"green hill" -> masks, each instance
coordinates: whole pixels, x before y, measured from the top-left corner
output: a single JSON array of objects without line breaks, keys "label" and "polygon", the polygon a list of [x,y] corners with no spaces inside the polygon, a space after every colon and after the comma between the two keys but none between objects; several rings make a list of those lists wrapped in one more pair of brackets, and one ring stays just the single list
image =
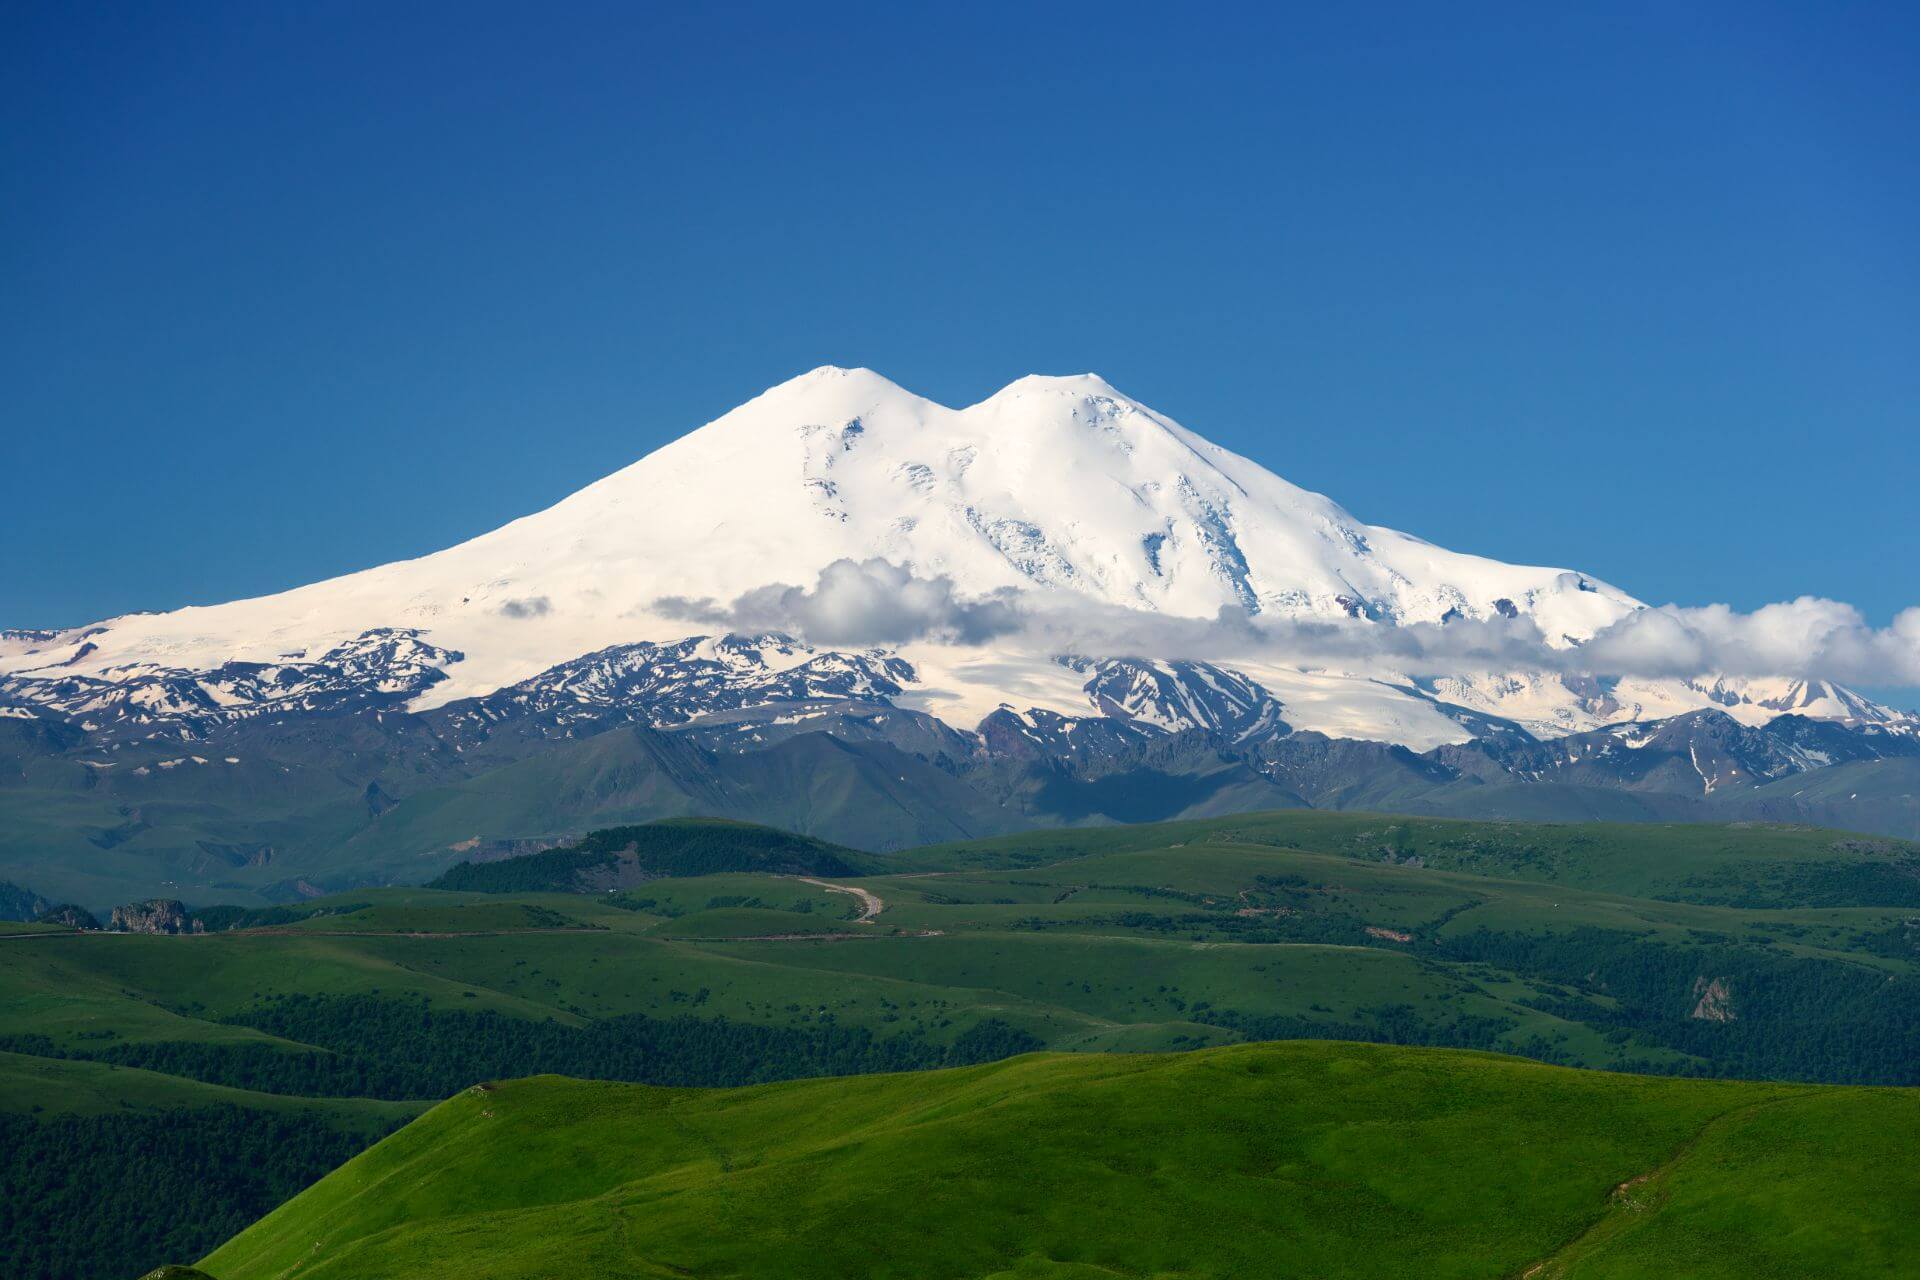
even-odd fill
[{"label": "green hill", "polygon": [[854,850],[771,827],[718,819],[684,818],[599,830],[568,846],[491,862],[462,862],[444,873],[428,887],[465,892],[504,893],[576,892],[623,888],[657,878],[701,876],[737,872],[783,875],[857,875],[853,861],[862,857]]},{"label": "green hill", "polygon": [[1611,1277],[1842,1277],[1898,1274],[1920,1249],[1920,1176],[1907,1154],[1920,1129],[1920,1096],[1904,1091],[1663,1080],[1569,1070],[1483,1054],[1332,1043],[1279,1043],[1161,1056],[1038,1056],[931,1074],[810,1081],[712,1092],[540,1078],[470,1089],[351,1162],[205,1258],[203,1269],[226,1280],[298,1274],[316,1280],[382,1277],[729,1276],[973,1278],[990,1276]]},{"label": "green hill", "polygon": [[[11,1206],[0,1271],[116,1280],[201,1251],[368,1142],[402,1105],[415,1110],[482,1080],[554,1075],[661,1086],[719,1086],[971,1064],[1033,1050],[1135,1052],[1278,1040],[1366,1041],[1507,1052],[1567,1066],[1834,1085],[1920,1085],[1920,925],[1912,844],[1798,827],[1545,826],[1303,812],[1033,835],[880,856],[828,850],[869,873],[802,879],[748,872],[658,878],[627,891],[527,894],[376,888],[286,908],[239,912],[203,937],[91,934],[10,924],[0,945],[0,1162],[0,1202]],[[212,1189],[197,1134],[216,1133],[223,1154],[281,1153],[274,1179]],[[781,845],[766,829],[697,824],[689,829]],[[289,1145],[282,1107],[304,1134]],[[231,1104],[233,1126],[203,1114]]]},{"label": "green hill", "polygon": [[1039,831],[974,841],[924,846],[897,857],[917,868],[1041,866],[1093,855],[1156,849],[1211,849],[1223,846],[1254,846],[1322,853],[1365,861],[1561,885],[1649,899],[1751,908],[1792,908],[1854,906],[1920,907],[1920,843],[1786,823],[1664,823],[1491,821],[1381,814],[1290,810],[1200,820],[1074,830]]}]

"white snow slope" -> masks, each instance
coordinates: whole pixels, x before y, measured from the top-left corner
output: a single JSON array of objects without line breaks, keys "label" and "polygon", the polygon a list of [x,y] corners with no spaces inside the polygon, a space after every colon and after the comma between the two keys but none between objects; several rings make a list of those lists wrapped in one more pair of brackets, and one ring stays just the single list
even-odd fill
[{"label": "white snow slope", "polygon": [[[1447,551],[1408,535],[1360,522],[1331,500],[1298,488],[1124,396],[1098,377],[1026,377],[964,410],[934,404],[865,369],[824,368],[793,379],[553,506],[448,550],[253,600],[117,618],[55,637],[0,641],[0,675],[109,675],[156,667],[207,670],[229,660],[272,661],[319,653],[377,627],[419,628],[432,645],[466,654],[427,695],[433,704],[490,691],[609,644],[680,638],[703,629],[657,606],[666,596],[727,600],[768,583],[809,584],[834,560],[882,557],[925,577],[948,575],[961,596],[1038,587],[1140,611],[1207,618],[1226,605],[1265,615],[1370,619],[1380,625],[1530,614],[1554,643],[1577,642],[1641,605],[1617,589],[1578,572],[1513,565]],[[1427,746],[1467,735],[1391,672],[1300,671],[1278,652],[1244,668],[1281,698],[1292,725]],[[966,729],[1001,702],[1089,714],[1077,675],[1005,642],[981,647],[917,644],[902,648],[924,683],[906,699]],[[1554,733],[1713,704],[1760,721],[1776,713],[1760,704],[1787,688],[1756,687],[1736,700],[1666,681],[1636,697],[1578,695],[1558,680],[1463,677],[1438,694]]]}]

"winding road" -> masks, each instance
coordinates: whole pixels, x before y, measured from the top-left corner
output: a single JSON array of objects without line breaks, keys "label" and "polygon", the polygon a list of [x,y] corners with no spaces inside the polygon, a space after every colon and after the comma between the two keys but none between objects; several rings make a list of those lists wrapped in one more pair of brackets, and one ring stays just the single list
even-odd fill
[{"label": "winding road", "polygon": [[861,901],[862,913],[853,923],[870,924],[880,914],[884,907],[884,902],[880,897],[865,888],[837,884],[814,878],[802,876],[796,879],[832,892],[854,895]]}]

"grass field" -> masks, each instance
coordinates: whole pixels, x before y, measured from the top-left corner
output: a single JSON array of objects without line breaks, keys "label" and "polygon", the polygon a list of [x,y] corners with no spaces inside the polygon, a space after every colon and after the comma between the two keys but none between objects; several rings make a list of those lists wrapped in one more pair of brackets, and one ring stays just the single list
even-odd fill
[{"label": "grass field", "polygon": [[[876,858],[881,875],[802,878],[745,872],[658,879],[593,893],[491,893],[386,887],[319,900],[268,925],[180,938],[22,929],[0,940],[0,1115],[114,1125],[129,1115],[200,1114],[227,1104],[250,1116],[296,1115],[330,1133],[372,1134],[478,1080],[547,1073],[667,1085],[728,1084],[970,1063],[1041,1048],[1085,1053],[1184,1050],[1270,1040],[1357,1040],[1489,1050],[1585,1068],[1834,1084],[1920,1084],[1920,909],[1906,900],[1920,867],[1911,845],[1797,828],[1555,827],[1285,813],[1162,826],[1046,833]],[[116,1140],[148,1141],[130,1121]]]},{"label": "grass field", "polygon": [[[617,893],[508,895],[391,888],[342,895],[328,912],[283,926],[185,938],[49,934],[0,939],[0,1037],[37,1035],[74,1054],[137,1043],[291,1044],[243,1024],[262,1003],[290,995],[424,1000],[434,1008],[578,1025],[620,1016],[692,1016],[779,1027],[857,1027],[949,1041],[983,1018],[1001,1019],[1055,1048],[1168,1048],[1226,1041],[1277,1018],[1338,1034],[1392,1019],[1426,1029],[1427,1040],[1522,1052],[1582,1066],[1715,1070],[1712,1033],[1728,1040],[1771,1018],[1807,1020],[1781,993],[1853,982],[1863,1003],[1846,1017],[1903,1019],[1920,955],[1919,909],[1888,901],[1913,874],[1904,845],[1799,829],[1556,827],[1291,814],[1049,834],[902,854],[897,873],[850,880],[885,903],[876,919],[858,923],[854,895],[795,878],[740,873],[654,881]],[[1811,904],[1785,905],[1754,888],[1738,904],[1721,901],[1728,875],[1763,885],[1803,884]],[[1729,990],[1720,1027],[1698,1026],[1696,985],[1720,979]],[[1819,1064],[1765,1073],[1824,1079]],[[1656,961],[1660,972],[1608,971]]]},{"label": "grass field", "polygon": [[1369,861],[1417,859],[1431,869],[1558,884],[1633,897],[1748,907],[1838,905],[1920,906],[1920,845],[1907,841],[1783,824],[1687,824],[1498,822],[1292,810],[1197,821],[1030,833],[962,844],[929,846],[898,857],[931,867],[1037,865],[1099,853],[1239,844],[1295,849]]},{"label": "grass field", "polygon": [[22,1054],[0,1053],[0,1114],[96,1116],[140,1111],[162,1112],[224,1105],[259,1111],[308,1113],[340,1128],[377,1134],[420,1113],[426,1103],[350,1098],[295,1097],[220,1086],[153,1071],[82,1060],[58,1060]]},{"label": "grass field", "polygon": [[1035,1056],[957,1071],[693,1091],[536,1078],[465,1092],[368,1152],[211,1254],[201,1267],[223,1280],[299,1275],[324,1280],[452,1275],[484,1277],[719,1275],[962,1277],[1004,1276],[1603,1277],[1895,1276],[1920,1247],[1920,1179],[1907,1155],[1920,1126],[1920,1097],[1903,1091],[1662,1080],[1559,1069],[1490,1055],[1331,1043],[1235,1046],[1183,1055]]}]

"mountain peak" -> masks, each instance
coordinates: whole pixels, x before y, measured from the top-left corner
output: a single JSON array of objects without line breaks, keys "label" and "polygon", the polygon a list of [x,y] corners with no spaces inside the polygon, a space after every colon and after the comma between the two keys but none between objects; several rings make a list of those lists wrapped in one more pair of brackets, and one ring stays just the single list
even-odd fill
[{"label": "mountain peak", "polygon": [[[768,388],[756,401],[775,398],[857,395],[893,396],[930,405],[934,403],[865,366],[822,365]],[[1109,398],[1138,407],[1138,403],[1115,388],[1108,380],[1094,372],[1067,375],[1029,374],[1016,378],[982,401],[983,406],[1031,397],[1052,396],[1070,399]]]},{"label": "mountain peak", "polygon": [[1055,375],[1029,374],[1014,380],[990,397],[989,402],[1035,394],[1053,394],[1079,398],[1099,396],[1132,401],[1098,374],[1088,372],[1074,375]]},{"label": "mountain peak", "polygon": [[820,395],[873,394],[892,395],[920,399],[891,380],[869,368],[861,366],[841,366],[828,364],[819,366],[770,387],[748,404],[753,404],[770,399],[784,400],[793,397],[811,397]]},{"label": "mountain peak", "polygon": [[715,433],[731,434],[745,427],[760,432],[779,432],[798,423],[833,424],[867,417],[884,406],[900,410],[912,418],[933,407],[930,402],[869,368],[822,365],[772,386],[703,427],[665,447],[669,450]]},{"label": "mountain peak", "polygon": [[889,379],[864,366],[842,366],[824,363],[780,385],[789,385],[795,383],[813,383],[837,380],[873,380],[895,386]]}]

